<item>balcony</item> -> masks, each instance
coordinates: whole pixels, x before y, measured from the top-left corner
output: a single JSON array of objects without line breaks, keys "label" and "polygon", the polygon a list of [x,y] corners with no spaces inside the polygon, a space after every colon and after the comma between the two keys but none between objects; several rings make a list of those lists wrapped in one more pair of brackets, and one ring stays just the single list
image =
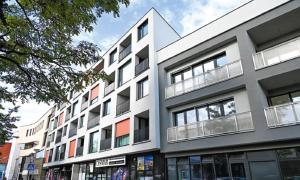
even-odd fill
[{"label": "balcony", "polygon": [[100,117],[100,115],[99,115],[95,117],[89,120],[88,119],[87,129],[90,129],[99,125]]},{"label": "balcony", "polygon": [[75,136],[77,133],[77,128],[72,128],[74,129],[70,129],[69,132],[69,138]]},{"label": "balcony", "polygon": [[112,139],[110,138],[106,138],[108,139],[104,139],[100,141],[100,150],[106,150],[111,149],[111,143]]},{"label": "balcony", "polygon": [[171,127],[167,129],[167,140],[169,143],[181,141],[190,140],[207,137],[228,134],[245,132],[254,130],[253,122],[252,120],[251,111],[242,113],[226,116],[214,119],[202,121],[181,126],[175,127]]},{"label": "balcony", "polygon": [[110,84],[104,88],[104,94],[105,96],[109,94],[113,91],[114,91],[115,86],[115,82],[114,82]]},{"label": "balcony", "polygon": [[300,38],[296,38],[278,45],[265,50],[259,52],[253,55],[253,59],[255,68],[256,70],[259,69],[276,64],[289,60],[293,59],[300,56]]},{"label": "balcony", "polygon": [[88,108],[88,106],[89,102],[87,101],[86,101],[82,103],[81,106],[81,111],[83,111]]},{"label": "balcony", "polygon": [[235,61],[226,65],[210,71],[208,71],[200,75],[196,76],[193,77],[169,86],[165,89],[165,97],[168,98],[176,96],[195,90],[214,84],[220,82],[236,77],[243,74],[243,71],[240,59],[239,61]]},{"label": "balcony", "polygon": [[149,128],[144,128],[142,129],[138,129],[134,130],[134,143],[141,142],[149,140]]},{"label": "balcony", "polygon": [[50,147],[50,143],[52,143],[48,140],[46,144],[46,147]]},{"label": "balcony", "polygon": [[279,105],[271,107],[265,108],[265,114],[267,122],[268,127],[271,128],[275,128],[284,126],[288,126],[293,125],[300,124],[300,102],[293,102],[295,103],[291,103]]},{"label": "balcony", "polygon": [[147,69],[149,68],[149,59],[148,58],[144,60],[140,63],[135,66],[135,76],[137,76],[143,72]]},{"label": "balcony", "polygon": [[71,113],[67,114],[66,113],[65,121],[68,121],[71,117]]},{"label": "balcony", "polygon": [[61,135],[57,135],[55,142],[55,144],[61,142],[62,135],[61,137]]},{"label": "balcony", "polygon": [[126,113],[124,112],[128,112],[130,109],[130,100],[128,100],[124,102],[117,105],[116,110],[116,112],[117,116]]},{"label": "balcony", "polygon": [[59,161],[60,160],[64,160],[65,156],[65,152],[61,152],[60,155]]},{"label": "balcony", "polygon": [[76,150],[76,156],[82,156],[83,154],[83,147],[77,147]]},{"label": "balcony", "polygon": [[126,47],[121,51],[120,50],[119,57],[119,61],[121,61],[127,56],[131,53],[131,44]]}]

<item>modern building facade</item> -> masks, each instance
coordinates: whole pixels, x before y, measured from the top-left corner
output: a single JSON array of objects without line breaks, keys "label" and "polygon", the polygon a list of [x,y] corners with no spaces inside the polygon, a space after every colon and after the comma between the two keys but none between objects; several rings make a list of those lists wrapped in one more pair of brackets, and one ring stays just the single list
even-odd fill
[{"label": "modern building facade", "polygon": [[133,26],[103,55],[103,59],[92,66],[94,70],[108,74],[109,78],[105,80],[98,80],[80,92],[70,91],[69,96],[70,104],[57,104],[47,132],[47,136],[44,167],[47,171],[46,175],[47,179],[118,179],[164,179],[164,159],[160,153],[159,102],[157,63],[157,50],[178,39],[180,37],[155,10],[151,9]]},{"label": "modern building facade", "polygon": [[[18,131],[14,133],[14,138],[12,141],[12,150],[10,154],[9,167],[7,170],[6,178],[15,180],[30,179],[45,180],[45,174],[43,170],[44,153],[44,149],[46,138],[46,131],[48,123],[50,120],[53,113],[53,109],[51,107],[45,114],[32,124],[22,126],[18,127]],[[28,169],[28,165],[31,164],[32,169]]]},{"label": "modern building facade", "polygon": [[11,149],[11,145],[13,144],[10,143],[6,143],[2,145],[0,145],[0,180],[4,179],[7,166],[8,162]]},{"label": "modern building facade", "polygon": [[255,0],[249,2],[203,27],[158,51],[158,65],[160,96],[160,106],[161,152],[165,155],[167,179],[173,180],[192,179],[252,179],[257,180],[296,179],[300,178],[300,146],[299,142],[300,134],[300,38],[300,1],[274,0],[259,1]]}]

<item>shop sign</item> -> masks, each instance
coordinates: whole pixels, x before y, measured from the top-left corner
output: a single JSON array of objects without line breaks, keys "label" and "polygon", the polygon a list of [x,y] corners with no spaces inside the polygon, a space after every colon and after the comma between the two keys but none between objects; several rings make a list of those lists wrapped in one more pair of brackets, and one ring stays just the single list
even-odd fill
[{"label": "shop sign", "polygon": [[122,157],[108,158],[96,160],[95,167],[101,167],[114,166],[118,166],[125,165],[126,163],[126,157],[124,156],[120,156]]}]

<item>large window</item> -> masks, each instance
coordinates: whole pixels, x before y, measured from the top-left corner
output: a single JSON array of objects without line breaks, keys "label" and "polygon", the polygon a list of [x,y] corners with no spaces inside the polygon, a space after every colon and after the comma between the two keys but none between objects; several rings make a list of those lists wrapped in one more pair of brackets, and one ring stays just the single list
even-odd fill
[{"label": "large window", "polygon": [[234,114],[236,113],[234,100],[232,99],[228,99],[230,100],[226,100],[215,103],[205,105],[198,107],[196,107],[178,112],[174,113],[175,118],[174,119],[174,126],[181,126],[185,124],[188,124],[193,123],[198,121],[202,121],[206,120],[213,119],[229,115]]},{"label": "large window", "polygon": [[120,66],[119,73],[119,78],[118,85],[120,86],[127,82],[131,79],[131,75],[132,73],[130,69],[130,61],[128,62],[121,67]]},{"label": "large window", "polygon": [[116,139],[116,147],[120,147],[125,146],[129,144],[129,135],[126,135],[118,137]]},{"label": "large window", "polygon": [[229,63],[229,61],[225,53],[223,53],[221,54],[216,56],[198,64],[197,64],[185,69],[173,74],[172,75],[172,83],[176,83],[190,78],[194,76],[199,76],[199,75],[209,71],[223,66]]},{"label": "large window", "polygon": [[138,99],[140,99],[148,95],[149,93],[149,85],[148,78],[146,78],[142,80],[137,83],[137,95]]},{"label": "large window", "polygon": [[76,115],[80,112],[80,108],[77,100],[73,105],[73,108],[72,117]]},{"label": "large window", "polygon": [[109,65],[110,65],[116,61],[117,59],[117,49],[114,49],[110,54],[109,61]]},{"label": "large window", "polygon": [[99,136],[99,131],[95,131],[97,132],[90,133],[90,138],[89,149],[89,153],[94,153],[98,151],[99,138],[100,134]]},{"label": "large window", "polygon": [[63,136],[66,136],[67,132],[68,125],[65,125],[63,128]]},{"label": "large window", "polygon": [[84,125],[85,119],[85,115],[82,115],[79,120],[79,126],[78,127],[79,129],[83,127]]},{"label": "large window", "polygon": [[272,106],[279,105],[287,103],[296,102],[300,101],[300,91],[293,91],[295,92],[290,92],[276,96],[271,96],[269,99],[270,105]]},{"label": "large window", "polygon": [[142,38],[148,34],[148,20],[144,21],[138,28],[138,40],[142,39]]},{"label": "large window", "polygon": [[55,161],[58,161],[59,159],[60,151],[61,147],[59,146],[57,146],[55,152]]},{"label": "large window", "polygon": [[115,142],[116,142],[115,146],[118,147],[124,146],[129,144],[130,122],[130,120],[128,119],[122,121],[117,123],[116,126],[116,138]]},{"label": "large window", "polygon": [[110,99],[108,100],[105,102],[104,101],[103,110],[103,116],[109,115],[111,112],[111,100]]}]

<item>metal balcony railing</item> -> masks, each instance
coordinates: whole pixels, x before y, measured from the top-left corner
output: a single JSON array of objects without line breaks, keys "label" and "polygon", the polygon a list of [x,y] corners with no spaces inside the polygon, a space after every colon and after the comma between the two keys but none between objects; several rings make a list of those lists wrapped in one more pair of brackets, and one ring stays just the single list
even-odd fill
[{"label": "metal balcony railing", "polygon": [[73,128],[69,130],[69,138],[75,136],[77,133],[77,128]]},{"label": "metal balcony railing", "polygon": [[93,118],[89,120],[88,119],[87,129],[89,129],[95,127],[99,125],[100,117],[100,115],[98,115],[98,116]]},{"label": "metal balcony railing", "polygon": [[104,94],[105,96],[109,94],[113,91],[114,91],[115,86],[115,82],[114,82],[110,84],[104,88]]},{"label": "metal balcony railing", "polygon": [[71,117],[71,113],[67,114],[66,113],[65,121],[68,121]]},{"label": "metal balcony railing", "polygon": [[116,108],[116,114],[119,115],[123,114],[124,113],[129,111],[130,109],[130,100],[128,100],[124,102],[117,105]]},{"label": "metal balcony railing", "polygon": [[171,127],[167,129],[167,141],[170,142],[175,142],[185,140],[189,140],[211,136],[221,135],[231,133],[237,133],[250,131],[255,129],[254,128],[251,113],[252,112],[243,112],[245,113],[241,113],[222,117],[214,119],[206,120],[181,126],[175,127]]},{"label": "metal balcony railing", "polygon": [[293,125],[300,124],[300,102],[295,102],[293,103],[289,103],[265,108],[265,114],[267,122],[268,127],[270,128],[274,128],[284,126],[288,126]]},{"label": "metal balcony railing", "polygon": [[63,160],[64,160],[65,156],[65,152],[64,151],[60,153],[60,158],[58,159]]},{"label": "metal balcony railing", "polygon": [[145,71],[145,70],[149,68],[149,59],[148,58],[144,60],[140,63],[135,66],[135,76],[139,75],[140,74]]},{"label": "metal balcony railing", "polygon": [[62,136],[61,135],[57,135],[55,142],[56,143],[62,142],[61,141]]},{"label": "metal balcony railing", "polygon": [[165,97],[168,98],[180,95],[194,90],[198,89],[223,81],[236,77],[243,74],[243,71],[240,59],[239,61],[235,61],[218,68],[211,70],[199,75],[174,84],[172,84],[165,89]]},{"label": "metal balcony railing", "polygon": [[273,64],[277,64],[298,57],[300,57],[300,37],[288,41],[275,46],[259,52],[253,55],[253,58],[255,69],[258,69],[273,65]]},{"label": "metal balcony railing", "polygon": [[82,156],[83,154],[83,147],[77,147],[76,150],[76,156]]},{"label": "metal balcony railing", "polygon": [[127,56],[131,53],[131,44],[125,48],[121,51],[120,50],[119,57],[119,61],[121,61]]},{"label": "metal balcony railing", "polygon": [[82,103],[81,106],[81,111],[82,111],[88,108],[89,102],[90,101],[86,101]]},{"label": "metal balcony railing", "polygon": [[144,141],[149,140],[149,128],[145,128],[141,129],[138,129],[134,130],[134,143],[140,142]]},{"label": "metal balcony railing", "polygon": [[104,139],[100,141],[100,150],[104,150],[111,149],[111,143],[112,139],[110,138],[106,138],[108,139]]}]

